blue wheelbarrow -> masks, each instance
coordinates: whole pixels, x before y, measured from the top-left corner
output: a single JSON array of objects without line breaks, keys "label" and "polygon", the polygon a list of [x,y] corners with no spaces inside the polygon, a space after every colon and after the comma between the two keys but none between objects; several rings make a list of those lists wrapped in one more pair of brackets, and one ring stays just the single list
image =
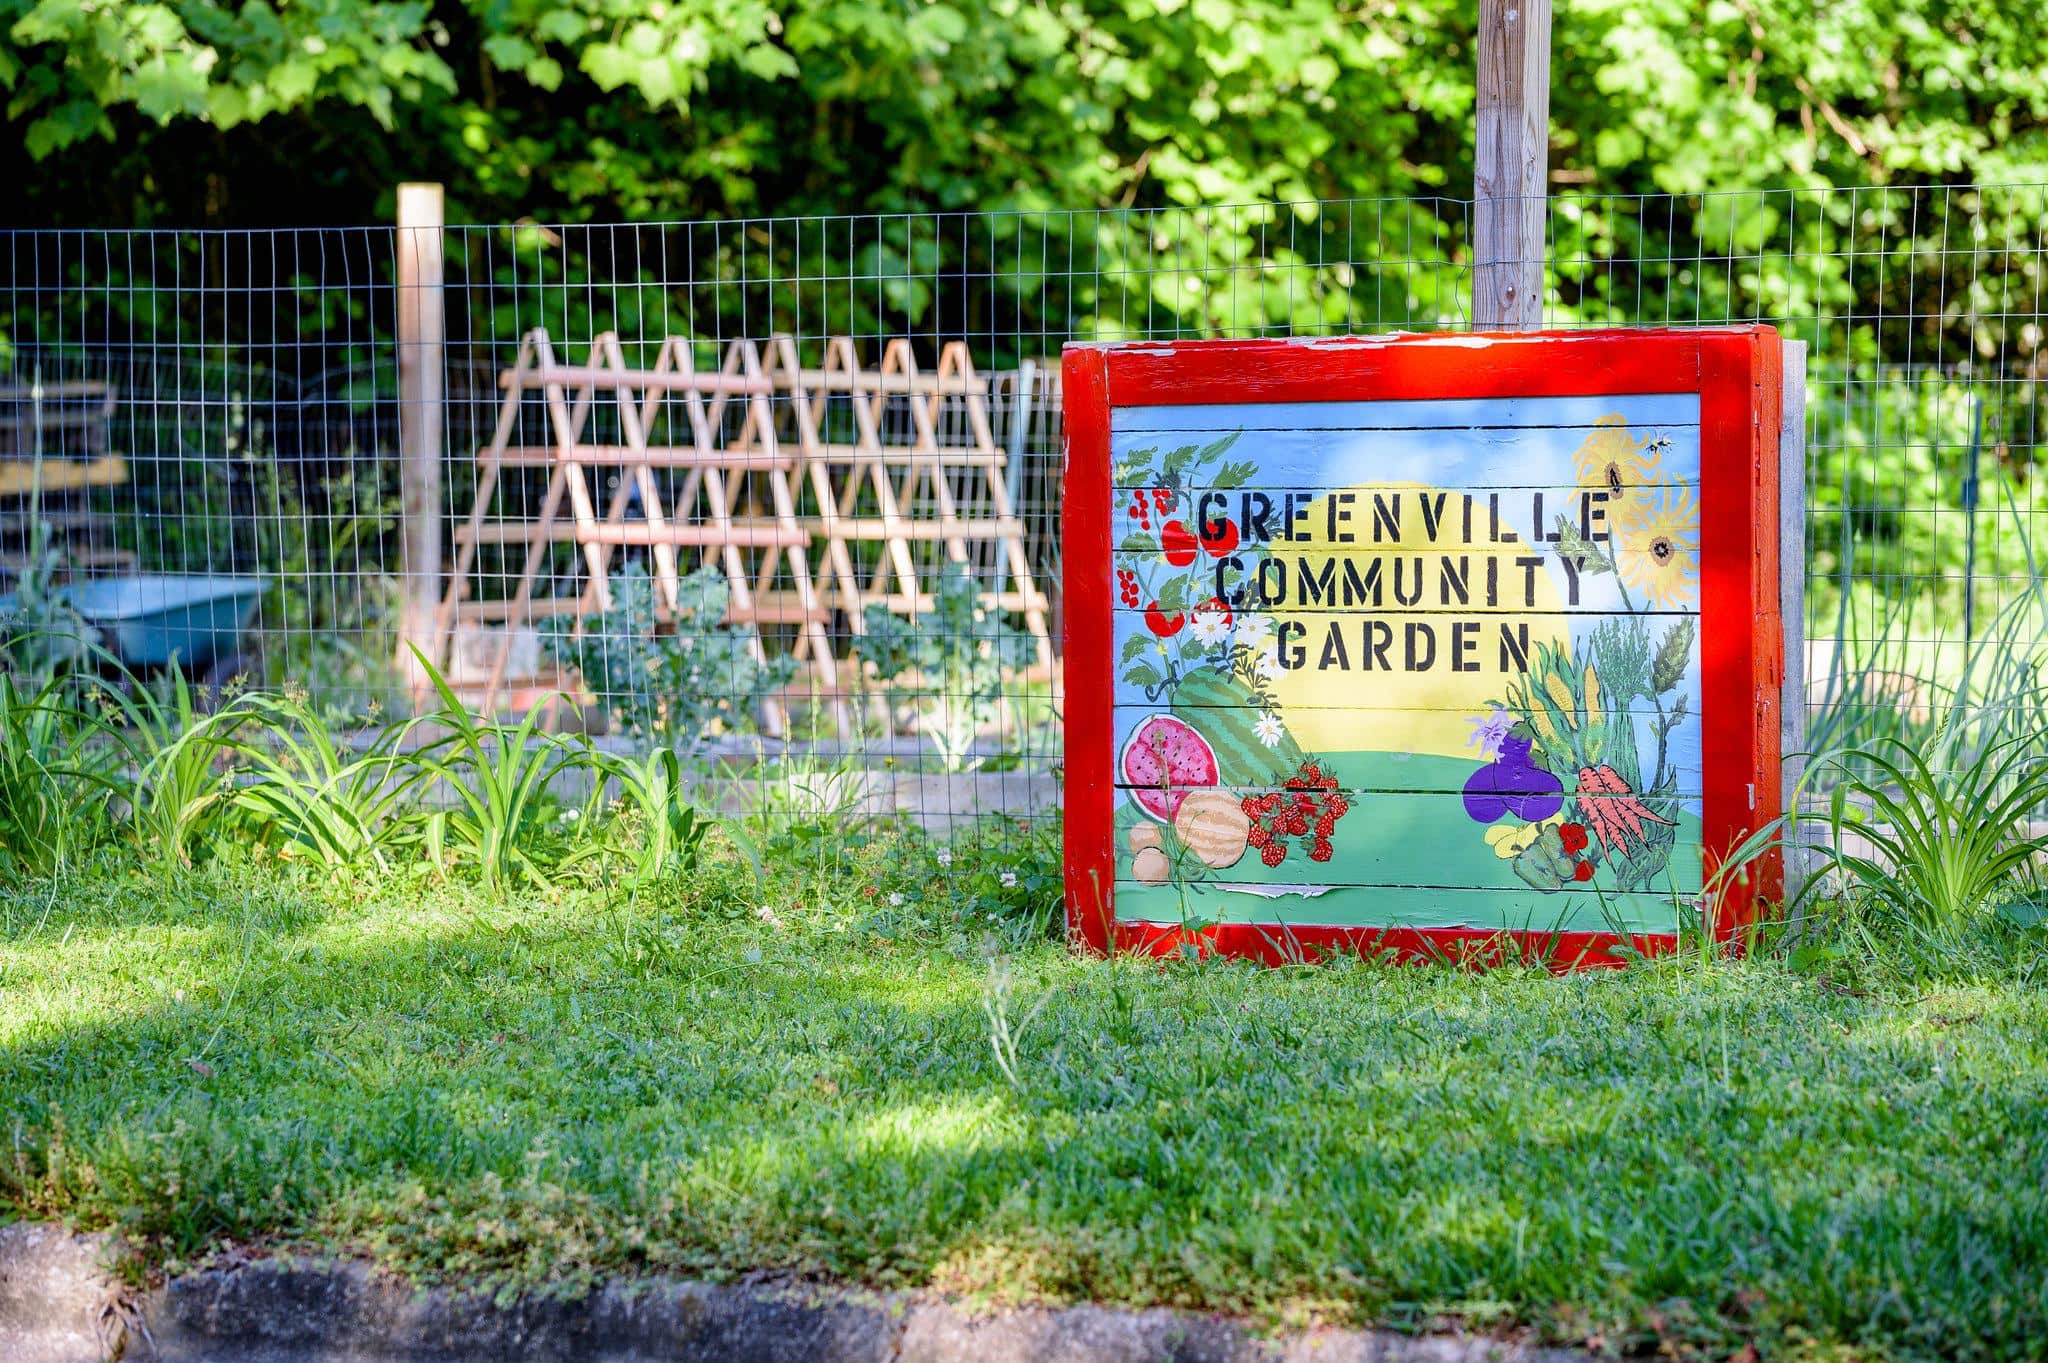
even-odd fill
[{"label": "blue wheelbarrow", "polygon": [[[243,669],[238,642],[252,620],[268,580],[255,575],[134,575],[70,583],[57,587],[54,594],[101,635],[105,647],[127,668],[136,672],[176,665],[192,676],[211,684],[221,684]],[[0,616],[14,612],[15,595],[0,596]]]}]

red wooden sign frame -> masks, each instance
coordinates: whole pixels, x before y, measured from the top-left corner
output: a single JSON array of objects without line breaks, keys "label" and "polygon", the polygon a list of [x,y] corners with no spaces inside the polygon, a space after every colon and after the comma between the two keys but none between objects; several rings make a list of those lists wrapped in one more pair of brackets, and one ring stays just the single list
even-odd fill
[{"label": "red wooden sign frame", "polygon": [[[1400,958],[1459,956],[1482,961],[1503,952],[1503,938],[1558,966],[1616,964],[1628,958],[1610,932],[1508,932],[1478,928],[1275,927],[1224,923],[1193,931],[1173,925],[1117,922],[1115,916],[1111,408],[1200,404],[1550,397],[1698,393],[1701,425],[1701,717],[1704,728],[1703,823],[1708,884],[1730,850],[1782,812],[1779,704],[1784,664],[1779,597],[1777,480],[1782,346],[1774,328],[1745,327],[1070,346],[1064,354],[1065,471],[1063,477],[1066,899],[1069,936],[1092,949],[1171,954],[1189,946],[1278,963],[1331,949],[1391,952]],[[1782,864],[1773,850],[1719,889],[1708,926],[1725,942],[1754,921],[1760,905],[1782,895]],[[1674,934],[1632,935],[1633,950],[1650,955],[1676,947]]]}]

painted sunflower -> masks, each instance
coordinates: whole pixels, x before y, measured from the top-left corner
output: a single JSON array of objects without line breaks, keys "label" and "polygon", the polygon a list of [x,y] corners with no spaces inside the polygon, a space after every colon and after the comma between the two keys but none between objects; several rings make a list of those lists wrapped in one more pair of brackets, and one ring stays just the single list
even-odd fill
[{"label": "painted sunflower", "polygon": [[1650,605],[1666,609],[1698,605],[1700,585],[1700,509],[1692,489],[1680,485],[1645,490],[1641,497],[1628,499],[1616,508],[1612,521],[1616,564],[1623,582],[1644,594]]},{"label": "painted sunflower", "polygon": [[1632,436],[1624,417],[1616,414],[1600,417],[1573,457],[1579,487],[1607,491],[1616,504],[1640,500],[1635,494],[1659,480],[1663,455],[1668,444],[1667,440]]}]

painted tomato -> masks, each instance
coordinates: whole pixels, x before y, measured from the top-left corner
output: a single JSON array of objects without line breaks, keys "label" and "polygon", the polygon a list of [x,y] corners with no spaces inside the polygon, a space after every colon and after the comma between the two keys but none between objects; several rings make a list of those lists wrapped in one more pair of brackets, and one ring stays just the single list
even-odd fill
[{"label": "painted tomato", "polygon": [[1215,525],[1203,524],[1200,536],[1200,545],[1213,557],[1221,557],[1233,551],[1239,544],[1239,531],[1234,522],[1225,519]]},{"label": "painted tomato", "polygon": [[1184,567],[1194,562],[1197,556],[1198,544],[1196,536],[1179,520],[1166,521],[1161,530],[1161,545],[1168,564],[1177,567]]},{"label": "painted tomato", "polygon": [[1177,611],[1169,616],[1162,611],[1159,605],[1156,601],[1147,607],[1145,614],[1145,624],[1154,634],[1163,638],[1175,635],[1183,628],[1185,621],[1184,613]]}]

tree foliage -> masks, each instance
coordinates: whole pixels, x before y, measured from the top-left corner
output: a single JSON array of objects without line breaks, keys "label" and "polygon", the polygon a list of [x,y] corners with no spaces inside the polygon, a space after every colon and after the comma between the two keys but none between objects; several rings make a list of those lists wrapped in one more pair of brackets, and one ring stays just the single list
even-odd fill
[{"label": "tree foliage", "polygon": [[[17,208],[28,220],[195,225],[373,217],[393,181],[409,173],[447,180],[461,210],[475,219],[565,221],[785,213],[1155,205],[1467,192],[1475,6],[1458,0],[730,0],[160,0],[0,0],[0,76],[28,190]],[[2032,11],[1997,0],[1576,0],[1555,19],[1552,159],[1559,185],[1617,193],[2048,176],[2048,34]]]}]

